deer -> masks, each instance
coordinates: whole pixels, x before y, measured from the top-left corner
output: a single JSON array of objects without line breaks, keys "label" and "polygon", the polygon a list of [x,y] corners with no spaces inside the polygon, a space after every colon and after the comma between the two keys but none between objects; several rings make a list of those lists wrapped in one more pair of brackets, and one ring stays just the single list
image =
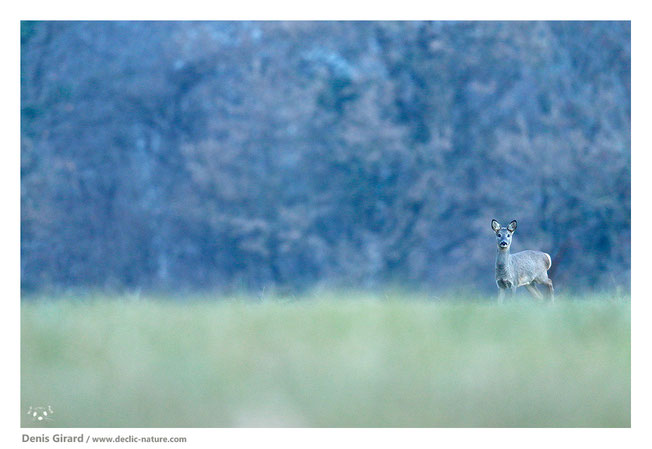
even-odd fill
[{"label": "deer", "polygon": [[517,287],[524,286],[538,301],[543,299],[541,292],[537,289],[536,284],[541,284],[547,287],[547,296],[551,303],[554,303],[554,291],[553,284],[547,273],[552,264],[550,255],[541,251],[527,250],[511,254],[510,249],[513,235],[517,227],[517,221],[513,220],[504,228],[497,220],[493,219],[490,226],[496,235],[497,251],[495,271],[496,282],[499,289],[498,302],[502,303],[505,296],[505,291],[509,290],[512,297]]}]

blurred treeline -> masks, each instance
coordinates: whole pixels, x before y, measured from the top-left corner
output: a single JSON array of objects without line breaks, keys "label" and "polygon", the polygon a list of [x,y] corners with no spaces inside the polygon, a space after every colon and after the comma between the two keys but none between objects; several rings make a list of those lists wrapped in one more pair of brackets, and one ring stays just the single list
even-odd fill
[{"label": "blurred treeline", "polygon": [[324,285],[367,288],[390,283],[434,289],[462,288],[493,289],[495,242],[489,220],[520,221],[512,250],[541,249],[553,255],[552,277],[560,289],[630,287],[630,22],[23,22],[21,29],[21,285],[27,290],[48,288],[251,289]]}]

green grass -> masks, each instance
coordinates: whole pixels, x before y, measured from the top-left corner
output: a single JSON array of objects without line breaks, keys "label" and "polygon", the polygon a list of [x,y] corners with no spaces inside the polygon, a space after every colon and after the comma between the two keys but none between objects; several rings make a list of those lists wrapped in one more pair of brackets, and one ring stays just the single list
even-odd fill
[{"label": "green grass", "polygon": [[79,301],[51,300],[24,301],[22,305],[21,349],[23,426],[38,426],[25,414],[29,406],[51,405],[54,411],[52,427],[229,427],[234,426],[339,427],[630,427],[630,299],[562,300],[552,306],[523,300],[499,306],[489,301],[435,301],[364,298],[341,300],[336,294],[322,300],[249,302],[242,300],[222,301],[192,300],[181,302],[150,299],[100,298]]}]

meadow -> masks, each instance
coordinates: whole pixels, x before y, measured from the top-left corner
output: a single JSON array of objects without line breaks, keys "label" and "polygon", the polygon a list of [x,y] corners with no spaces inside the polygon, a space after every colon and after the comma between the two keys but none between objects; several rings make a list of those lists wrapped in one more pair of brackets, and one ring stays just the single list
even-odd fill
[{"label": "meadow", "polygon": [[[21,401],[23,426],[80,427],[630,427],[630,297],[603,296],[559,299],[554,305],[519,299],[500,305],[485,298],[430,299],[414,295],[330,294],[290,300],[194,297],[181,301],[157,297],[109,297],[98,295],[80,299],[38,297],[23,300],[21,308]],[[52,422],[33,422],[25,411],[31,406],[52,406]]]}]

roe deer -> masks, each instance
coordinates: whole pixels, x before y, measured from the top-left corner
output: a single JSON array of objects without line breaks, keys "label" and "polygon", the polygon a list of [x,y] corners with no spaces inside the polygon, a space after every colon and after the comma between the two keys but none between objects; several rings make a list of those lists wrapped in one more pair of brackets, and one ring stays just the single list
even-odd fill
[{"label": "roe deer", "polygon": [[525,286],[536,299],[543,299],[535,284],[544,284],[547,288],[547,295],[551,302],[554,302],[554,291],[552,282],[548,276],[547,271],[551,266],[551,258],[549,254],[540,251],[526,250],[514,254],[510,254],[512,236],[517,226],[516,220],[511,221],[507,227],[502,227],[494,218],[491,223],[492,230],[496,233],[497,245],[497,252],[495,273],[499,294],[498,299],[501,304],[505,295],[505,290],[509,290],[512,295],[517,287]]}]

